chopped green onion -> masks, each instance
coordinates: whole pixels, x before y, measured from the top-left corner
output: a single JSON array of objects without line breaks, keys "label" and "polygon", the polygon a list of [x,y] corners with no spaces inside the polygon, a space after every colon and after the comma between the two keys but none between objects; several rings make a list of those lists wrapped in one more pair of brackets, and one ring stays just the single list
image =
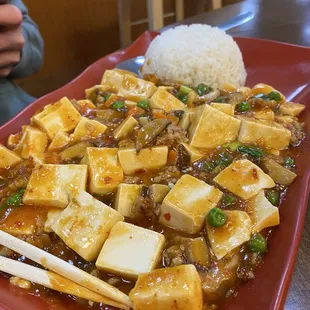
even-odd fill
[{"label": "chopped green onion", "polygon": [[216,166],[221,165],[225,167],[229,165],[233,160],[233,158],[228,152],[224,151],[224,152],[218,154],[218,158],[215,160],[215,164]]},{"label": "chopped green onion", "polygon": [[279,204],[280,200],[279,193],[277,191],[273,190],[269,190],[266,195],[266,197],[272,205],[277,206]]},{"label": "chopped green onion", "polygon": [[186,94],[188,94],[193,90],[187,86],[183,85],[179,88],[179,92]]},{"label": "chopped green onion", "polygon": [[204,162],[203,165],[204,170],[211,171],[214,169],[214,166],[212,162]]},{"label": "chopped green onion", "polygon": [[220,97],[216,98],[214,102],[221,103],[223,103],[224,97],[222,96],[218,96]]},{"label": "chopped green onion", "polygon": [[107,94],[103,96],[105,101],[107,101],[111,96],[111,94]]},{"label": "chopped green onion", "polygon": [[240,153],[249,155],[255,158],[259,158],[263,156],[264,154],[264,152],[259,148],[255,147],[251,147],[243,145],[238,147],[238,150]]},{"label": "chopped green onion", "polygon": [[22,204],[22,200],[25,190],[25,188],[22,188],[15,193],[9,196],[6,200],[4,204],[7,206],[17,206]]},{"label": "chopped green onion", "polygon": [[218,174],[219,173],[227,167],[221,164],[218,165],[212,170],[213,175],[214,174]]},{"label": "chopped green onion", "polygon": [[210,92],[211,90],[212,92],[212,88],[203,83],[201,83],[196,87],[196,91],[200,97],[201,96],[202,96]]},{"label": "chopped green onion", "polygon": [[274,100],[278,102],[282,101],[281,100],[281,96],[279,92],[273,91],[271,92],[270,92],[267,96],[269,100]]},{"label": "chopped green onion", "polygon": [[244,101],[242,102],[241,103],[237,105],[237,111],[242,112],[248,112],[250,109],[250,104],[248,102]]},{"label": "chopped green onion", "polygon": [[215,207],[211,209],[208,214],[208,222],[210,226],[215,227],[221,227],[225,225],[227,219],[227,215],[219,208]]},{"label": "chopped green onion", "polygon": [[242,145],[242,143],[238,141],[236,141],[234,142],[225,144],[221,147],[226,148],[227,148],[233,152],[237,151],[238,147]]},{"label": "chopped green onion", "polygon": [[225,194],[227,195],[224,195],[223,199],[223,203],[227,206],[231,205],[235,203],[236,203],[236,198],[233,196],[229,194]]},{"label": "chopped green onion", "polygon": [[147,111],[151,110],[150,109],[149,104],[147,100],[142,100],[137,102],[137,107],[141,108]]},{"label": "chopped green onion", "polygon": [[293,158],[289,157],[285,157],[284,160],[283,165],[286,167],[294,167],[295,163]]},{"label": "chopped green onion", "polygon": [[261,93],[256,95],[255,94],[254,98],[259,99],[259,98],[263,100],[267,100],[268,98],[265,94]]},{"label": "chopped green onion", "polygon": [[120,110],[124,109],[125,107],[125,102],[121,101],[118,101],[114,102],[111,106],[111,108],[119,111]]},{"label": "chopped green onion", "polygon": [[266,240],[261,234],[257,233],[256,235],[255,233],[249,241],[248,244],[249,249],[253,252],[260,253],[265,253],[267,250],[267,242]]},{"label": "chopped green onion", "polygon": [[184,93],[178,92],[177,97],[181,102],[186,103],[188,99],[188,95]]}]

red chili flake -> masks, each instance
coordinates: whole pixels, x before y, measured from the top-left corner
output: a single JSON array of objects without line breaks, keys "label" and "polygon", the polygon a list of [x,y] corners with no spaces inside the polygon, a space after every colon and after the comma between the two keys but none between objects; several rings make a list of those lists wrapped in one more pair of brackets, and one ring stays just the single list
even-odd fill
[{"label": "red chili flake", "polygon": [[256,169],[254,168],[252,172],[253,176],[254,179],[258,180],[258,173]]},{"label": "red chili flake", "polygon": [[166,213],[165,212],[164,217],[167,221],[170,221],[171,217],[171,214],[170,213]]},{"label": "red chili flake", "polygon": [[112,177],[106,176],[108,177],[104,177],[104,183],[106,184],[110,184],[112,180]]}]

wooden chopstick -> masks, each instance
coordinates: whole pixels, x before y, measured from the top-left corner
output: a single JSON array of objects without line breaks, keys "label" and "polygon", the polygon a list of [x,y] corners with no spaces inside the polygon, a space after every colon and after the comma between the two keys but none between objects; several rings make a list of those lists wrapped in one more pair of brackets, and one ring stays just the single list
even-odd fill
[{"label": "wooden chopstick", "polygon": [[90,290],[108,298],[109,299],[120,303],[129,307],[133,307],[130,298],[125,294],[116,288],[101,280],[51,254],[40,249],[5,232],[0,230],[0,244],[34,261],[48,269]]},{"label": "wooden chopstick", "polygon": [[4,257],[0,256],[0,270],[7,273],[46,287],[64,293],[76,296],[85,299],[101,303],[123,309],[129,309],[127,306],[111,300],[84,287],[76,283],[53,272],[48,271],[23,263]]}]

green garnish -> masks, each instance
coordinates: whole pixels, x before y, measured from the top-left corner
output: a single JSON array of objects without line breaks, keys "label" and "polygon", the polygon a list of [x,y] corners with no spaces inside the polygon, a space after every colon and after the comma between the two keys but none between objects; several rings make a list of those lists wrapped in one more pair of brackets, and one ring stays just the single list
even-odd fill
[{"label": "green garnish", "polygon": [[277,191],[273,190],[269,190],[266,195],[266,197],[272,205],[277,206],[279,204],[280,200],[279,193]]},{"label": "green garnish", "polygon": [[222,96],[218,96],[220,97],[216,98],[214,102],[221,103],[223,103],[224,97]]},{"label": "green garnish", "polygon": [[149,104],[147,100],[142,100],[137,102],[137,107],[141,108],[147,111],[151,110],[150,109]]},{"label": "green garnish", "polygon": [[264,154],[264,152],[259,148],[255,147],[251,147],[243,145],[238,147],[238,150],[240,153],[249,155],[255,158],[259,158],[263,156]]},{"label": "green garnish", "polygon": [[7,206],[17,206],[22,204],[22,199],[25,192],[25,188],[21,188],[15,193],[9,196],[6,200],[4,204]]},{"label": "green garnish", "polygon": [[237,151],[238,147],[242,145],[242,143],[238,141],[234,141],[236,142],[229,143],[222,145],[223,148],[227,148],[233,152]]},{"label": "green garnish", "polygon": [[204,170],[211,171],[212,171],[213,168],[214,170],[214,166],[212,162],[204,162],[203,165]]},{"label": "green garnish", "polygon": [[233,204],[238,200],[235,197],[229,194],[225,194],[227,195],[224,195],[223,199],[222,199],[225,206],[228,206]]},{"label": "green garnish", "polygon": [[219,173],[227,167],[221,164],[218,165],[212,170],[213,175],[214,174],[218,174]]},{"label": "green garnish", "polygon": [[294,167],[295,163],[293,158],[289,157],[285,157],[284,160],[283,165],[286,167]]},{"label": "green garnish", "polygon": [[227,218],[227,215],[219,208],[215,207],[211,209],[208,214],[208,221],[209,225],[216,228],[224,226],[226,222]]},{"label": "green garnish", "polygon": [[179,88],[179,92],[181,93],[188,94],[193,90],[187,86],[183,85]]},{"label": "green garnish", "polygon": [[246,101],[245,101],[241,102],[241,103],[237,105],[237,111],[242,112],[248,112],[250,109],[250,104]]},{"label": "green garnish", "polygon": [[124,109],[125,107],[125,102],[121,101],[115,101],[111,106],[111,108],[119,111]]},{"label": "green garnish", "polygon": [[177,97],[181,102],[186,103],[188,99],[188,94],[180,92],[178,92]]},{"label": "green garnish", "polygon": [[224,152],[218,154],[218,158],[215,161],[215,166],[221,165],[225,167],[232,163],[233,159],[233,158],[229,153],[224,151]]},{"label": "green garnish", "polygon": [[211,90],[212,92],[212,88],[203,83],[201,83],[196,87],[196,91],[200,97],[201,96],[202,96],[210,92]]},{"label": "green garnish", "polygon": [[267,242],[266,240],[261,234],[257,233],[256,235],[255,233],[249,241],[248,244],[249,249],[253,252],[260,253],[265,253],[267,250]]},{"label": "green garnish", "polygon": [[279,92],[273,91],[271,92],[270,92],[267,96],[269,100],[274,100],[278,102],[282,101],[281,100],[281,96]]},{"label": "green garnish", "polygon": [[104,97],[104,101],[106,101],[110,98],[111,94],[107,94],[102,97]]}]

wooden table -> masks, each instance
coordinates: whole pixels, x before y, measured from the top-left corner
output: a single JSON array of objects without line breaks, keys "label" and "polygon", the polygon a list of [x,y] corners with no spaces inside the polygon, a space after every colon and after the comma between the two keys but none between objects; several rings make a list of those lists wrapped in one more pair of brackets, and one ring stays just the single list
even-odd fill
[{"label": "wooden table", "polygon": [[[178,23],[163,28],[162,31],[180,24],[203,23],[212,25],[216,25],[239,13],[247,11],[251,11],[256,14],[253,20],[239,27],[233,29],[229,33],[235,36],[242,36],[268,39],[286,42],[299,45],[310,46],[310,0],[249,0],[219,9],[211,12],[207,12],[190,18]],[[286,303],[285,310],[310,310],[310,208],[308,208],[304,229],[291,285]]]}]

